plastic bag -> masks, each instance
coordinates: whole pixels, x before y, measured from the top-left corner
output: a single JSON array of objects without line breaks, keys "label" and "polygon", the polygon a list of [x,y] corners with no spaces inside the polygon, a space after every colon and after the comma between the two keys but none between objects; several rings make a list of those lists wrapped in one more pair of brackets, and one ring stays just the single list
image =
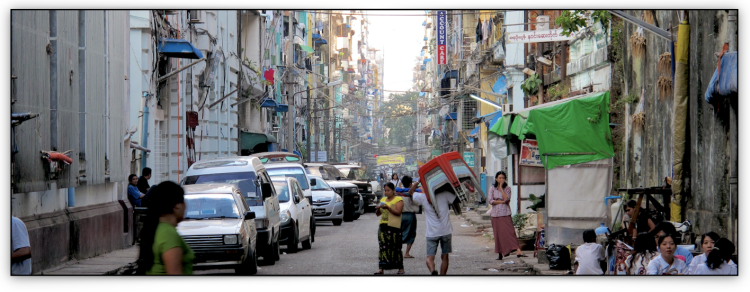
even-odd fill
[{"label": "plastic bag", "polygon": [[553,244],[546,249],[546,255],[548,259],[549,263],[549,270],[571,270],[571,261],[570,252],[567,247]]}]

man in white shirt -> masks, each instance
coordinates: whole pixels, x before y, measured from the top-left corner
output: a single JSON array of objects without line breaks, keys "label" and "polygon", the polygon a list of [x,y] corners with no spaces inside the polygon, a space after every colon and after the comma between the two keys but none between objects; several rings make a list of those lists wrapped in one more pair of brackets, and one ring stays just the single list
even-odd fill
[{"label": "man in white shirt", "polygon": [[439,217],[427,199],[426,194],[422,193],[414,193],[419,183],[418,181],[412,184],[408,196],[412,196],[412,200],[413,204],[423,206],[426,221],[427,265],[428,269],[432,275],[439,275],[435,268],[435,258],[437,251],[438,243],[441,247],[441,262],[440,275],[446,275],[449,264],[449,255],[452,251],[452,227],[449,216],[449,205],[457,198],[450,186],[446,185],[436,190],[435,198],[437,202]]},{"label": "man in white shirt", "polygon": [[31,275],[31,252],[28,234],[25,224],[18,218],[12,216],[12,243],[11,266],[11,275]]},{"label": "man in white shirt", "polygon": [[575,249],[577,268],[576,275],[602,275],[603,273],[600,262],[606,260],[604,249],[600,244],[595,243],[596,239],[596,235],[594,230],[589,229],[583,232],[583,238],[585,243],[577,248]]}]

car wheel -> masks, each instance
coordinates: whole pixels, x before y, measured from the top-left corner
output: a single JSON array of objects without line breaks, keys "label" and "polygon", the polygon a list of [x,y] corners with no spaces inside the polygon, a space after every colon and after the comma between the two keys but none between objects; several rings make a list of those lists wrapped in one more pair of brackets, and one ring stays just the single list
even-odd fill
[{"label": "car wheel", "polygon": [[354,213],[353,207],[344,207],[344,216],[343,221],[345,222],[349,222],[353,221]]},{"label": "car wheel", "polygon": [[287,250],[291,253],[295,253],[298,251],[299,237],[299,232],[297,227],[295,223],[294,224],[293,222],[292,227],[295,231],[291,238],[290,237],[290,241],[287,245]]},{"label": "car wheel", "polygon": [[269,246],[267,246],[262,254],[263,258],[263,264],[266,265],[274,265],[276,260],[277,260],[278,255],[276,257],[273,255],[275,250],[278,254],[278,250],[274,247],[276,247],[273,243]]},{"label": "car wheel", "polygon": [[305,249],[311,249],[311,244],[314,239],[313,234],[313,229],[312,224],[310,228],[310,233],[308,238],[306,240],[302,241],[302,248]]},{"label": "car wheel", "polygon": [[276,261],[280,260],[280,244],[277,237],[275,242],[273,250],[275,251],[273,252],[272,253],[272,257],[274,261]]},{"label": "car wheel", "polygon": [[342,224],[342,220],[340,219],[335,219],[337,220],[333,220],[332,222],[334,226],[340,226]]},{"label": "car wheel", "polygon": [[360,213],[356,212],[355,212],[353,217],[355,221],[356,220],[359,219],[361,215]]},{"label": "car wheel", "polygon": [[311,242],[315,242],[315,238],[314,236],[317,228],[316,225],[316,221],[314,217],[311,217],[311,221],[310,219],[311,225],[310,223],[311,229]]},{"label": "car wheel", "polygon": [[258,269],[257,268],[257,256],[255,250],[251,255],[246,258],[246,260],[242,263],[240,268],[235,269],[236,274],[247,275],[253,275],[257,274]]}]

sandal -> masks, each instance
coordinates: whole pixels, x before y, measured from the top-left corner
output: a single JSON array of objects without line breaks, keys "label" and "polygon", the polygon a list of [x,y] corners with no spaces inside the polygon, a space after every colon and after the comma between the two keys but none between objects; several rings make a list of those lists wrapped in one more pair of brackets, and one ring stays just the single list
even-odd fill
[{"label": "sandal", "polygon": [[376,272],[375,271],[374,275],[384,275],[384,271],[380,270],[382,271]]},{"label": "sandal", "polygon": [[410,255],[409,256],[405,256],[402,258],[413,258],[415,257]]},{"label": "sandal", "polygon": [[396,273],[399,275],[401,275],[405,274],[405,271],[401,271]]}]

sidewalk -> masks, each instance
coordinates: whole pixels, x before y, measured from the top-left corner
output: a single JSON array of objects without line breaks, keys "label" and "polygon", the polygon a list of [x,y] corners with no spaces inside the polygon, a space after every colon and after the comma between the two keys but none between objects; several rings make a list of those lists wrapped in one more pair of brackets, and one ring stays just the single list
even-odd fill
[{"label": "sidewalk", "polygon": [[76,260],[70,261],[60,266],[36,273],[36,275],[115,275],[119,269],[127,265],[132,262],[135,262],[138,256],[139,250],[139,246],[133,246],[128,248],[114,251],[91,258],[82,260]]}]

